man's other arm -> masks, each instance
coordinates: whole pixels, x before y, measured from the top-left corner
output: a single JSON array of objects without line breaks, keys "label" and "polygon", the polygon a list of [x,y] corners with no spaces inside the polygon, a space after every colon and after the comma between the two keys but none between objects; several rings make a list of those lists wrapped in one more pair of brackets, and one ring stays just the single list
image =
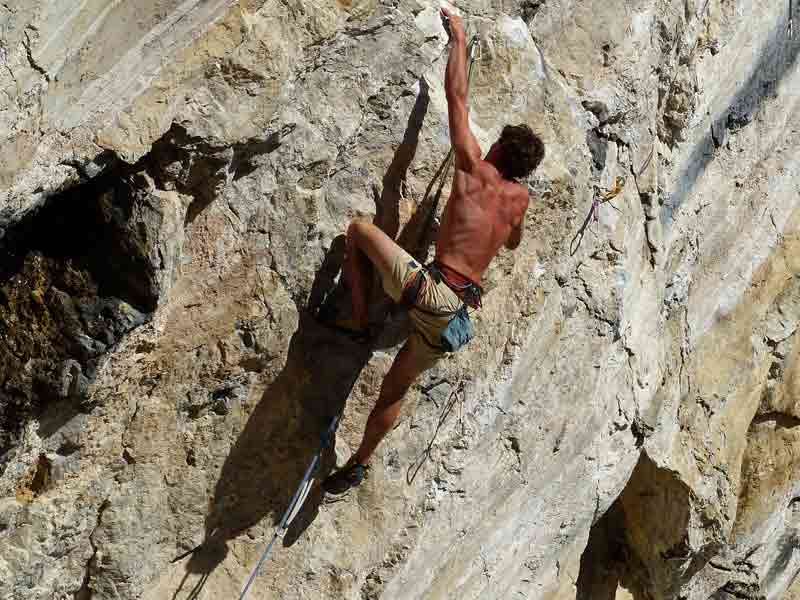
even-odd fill
[{"label": "man's other arm", "polygon": [[523,190],[520,190],[520,201],[522,208],[518,221],[512,225],[511,233],[505,243],[505,247],[511,250],[514,250],[518,248],[521,242],[522,236],[522,232],[524,225],[524,218],[529,202],[529,198],[527,189]]}]

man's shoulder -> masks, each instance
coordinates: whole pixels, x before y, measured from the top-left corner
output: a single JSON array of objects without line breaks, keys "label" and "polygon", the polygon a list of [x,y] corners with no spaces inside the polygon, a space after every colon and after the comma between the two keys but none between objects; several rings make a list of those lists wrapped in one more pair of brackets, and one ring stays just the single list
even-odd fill
[{"label": "man's shoulder", "polygon": [[483,179],[490,181],[496,184],[500,183],[507,193],[527,197],[528,191],[527,186],[514,181],[508,180],[504,178],[493,164],[484,160],[480,160],[476,174]]},{"label": "man's shoulder", "polygon": [[529,191],[527,186],[516,182],[508,182],[508,193],[519,205],[523,211],[527,208],[530,198]]},{"label": "man's shoulder", "polygon": [[529,189],[527,185],[516,182],[512,182],[512,184],[516,194],[521,198],[528,199],[529,197]]},{"label": "man's shoulder", "polygon": [[498,195],[519,203],[523,211],[527,208],[529,200],[529,194],[528,187],[515,181],[510,181],[502,177],[494,165],[486,161],[480,160],[478,168],[472,174],[473,177],[478,177],[483,183],[492,186],[498,191]]},{"label": "man's shoulder", "polygon": [[478,167],[475,174],[483,179],[488,180],[496,180],[500,175],[498,171],[495,166],[491,163],[485,160],[481,159],[477,164]]}]

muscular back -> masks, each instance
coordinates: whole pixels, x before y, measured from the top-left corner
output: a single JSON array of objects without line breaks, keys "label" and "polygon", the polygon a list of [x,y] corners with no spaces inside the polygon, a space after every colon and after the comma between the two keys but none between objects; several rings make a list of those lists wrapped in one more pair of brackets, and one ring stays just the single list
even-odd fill
[{"label": "muscular back", "polygon": [[468,172],[456,167],[451,195],[446,205],[437,243],[437,260],[479,283],[488,266],[503,244],[514,248],[518,242],[522,220],[528,204],[528,190],[519,184],[503,179],[492,164],[479,159]]},{"label": "muscular back", "polygon": [[443,7],[442,14],[450,23],[451,49],[445,74],[445,91],[448,103],[448,117],[452,147],[455,155],[455,172],[452,191],[445,210],[437,244],[436,260],[479,283],[487,267],[502,245],[514,248],[519,244],[523,216],[528,204],[527,189],[502,177],[496,167],[498,156],[504,156],[496,143],[485,157],[481,160],[481,149],[470,129],[466,99],[468,87],[465,34],[462,20]]}]

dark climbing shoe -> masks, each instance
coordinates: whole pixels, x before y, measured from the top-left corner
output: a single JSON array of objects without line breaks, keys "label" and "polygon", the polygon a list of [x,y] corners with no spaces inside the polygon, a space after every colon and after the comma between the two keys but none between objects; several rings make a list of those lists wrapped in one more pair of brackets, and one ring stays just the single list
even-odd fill
[{"label": "dark climbing shoe", "polygon": [[326,478],[322,484],[323,489],[328,493],[335,495],[342,494],[350,489],[359,485],[364,479],[369,467],[361,464],[355,464],[347,466]]}]

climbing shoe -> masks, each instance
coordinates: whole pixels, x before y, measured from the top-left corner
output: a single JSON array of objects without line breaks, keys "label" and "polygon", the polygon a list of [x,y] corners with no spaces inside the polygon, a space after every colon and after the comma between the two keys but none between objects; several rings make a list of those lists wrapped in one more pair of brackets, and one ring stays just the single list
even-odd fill
[{"label": "climbing shoe", "polygon": [[322,484],[323,489],[328,493],[336,495],[342,494],[350,489],[359,485],[364,479],[369,468],[367,465],[357,464],[347,466],[326,478]]}]

